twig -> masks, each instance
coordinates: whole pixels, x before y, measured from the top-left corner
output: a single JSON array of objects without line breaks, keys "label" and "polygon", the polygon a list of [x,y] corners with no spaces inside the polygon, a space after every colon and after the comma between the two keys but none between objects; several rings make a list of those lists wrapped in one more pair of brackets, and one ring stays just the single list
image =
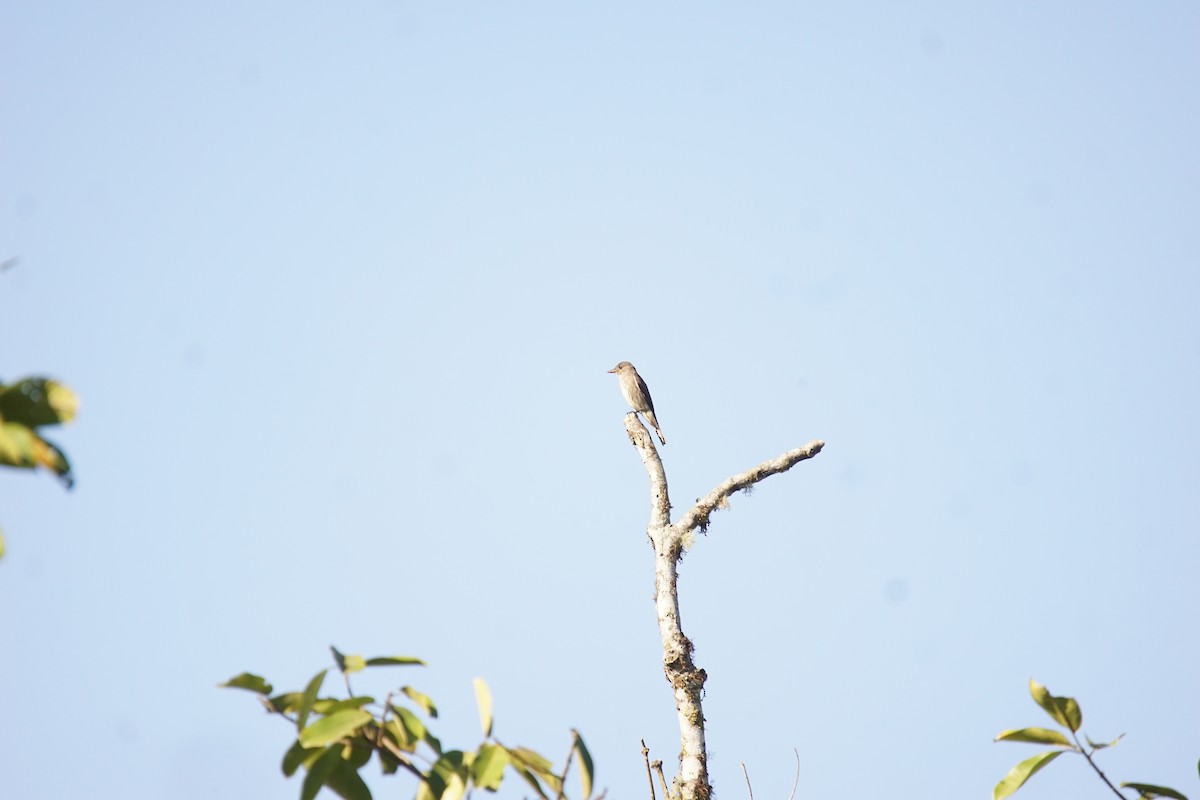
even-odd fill
[{"label": "twig", "polygon": [[687,531],[699,526],[702,530],[707,528],[712,512],[721,507],[732,493],[745,489],[775,474],[786,471],[799,462],[813,457],[823,450],[824,441],[815,440],[802,447],[791,450],[774,459],[763,462],[751,469],[727,479],[698,501],[675,525],[678,529]]},{"label": "twig", "polygon": [[745,766],[744,762],[740,762],[741,767],[746,781],[748,790],[749,800],[753,800],[753,793],[751,784],[748,773]]},{"label": "twig", "polygon": [[794,800],[795,794],[797,789],[800,776],[800,761],[798,753],[798,749],[794,748],[794,752],[796,760],[796,774],[792,790],[788,800]]},{"label": "twig", "polygon": [[375,744],[376,748],[381,748],[384,735],[384,731],[388,714],[391,709],[391,700],[393,693],[389,691],[386,697],[383,708],[383,712],[380,716],[378,727],[378,733]]},{"label": "twig", "polygon": [[562,800],[566,797],[565,790],[567,776],[575,752],[579,737],[578,732],[573,732],[572,745],[565,760],[564,767],[560,780],[560,785],[556,800]]},{"label": "twig", "polygon": [[1121,800],[1127,800],[1126,796],[1119,791],[1098,766],[1092,758],[1090,753],[1081,744],[1075,731],[1070,732],[1080,752],[1098,775],[1117,797],[1121,798]]},{"label": "twig", "polygon": [[662,789],[664,800],[667,800],[669,793],[662,767],[662,760],[656,760],[651,763],[658,775]]},{"label": "twig", "polygon": [[426,777],[410,760],[410,755],[399,748],[391,739],[384,737],[382,740],[382,748],[388,751],[397,761],[399,765],[404,768],[418,778],[424,781]]},{"label": "twig", "polygon": [[641,751],[645,762],[650,793],[650,800],[656,800],[655,791],[649,757],[649,751],[643,738],[641,741]]}]

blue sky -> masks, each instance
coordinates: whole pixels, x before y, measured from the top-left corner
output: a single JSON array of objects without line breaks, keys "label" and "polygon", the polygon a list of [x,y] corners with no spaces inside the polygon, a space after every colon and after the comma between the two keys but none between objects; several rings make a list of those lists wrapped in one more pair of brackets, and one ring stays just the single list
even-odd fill
[{"label": "blue sky", "polygon": [[[49,373],[72,385],[84,402],[77,423],[52,435],[74,460],[79,485],[68,495],[47,475],[0,474],[0,517],[10,548],[0,568],[0,769],[6,794],[31,798],[296,798],[301,787],[277,771],[289,732],[245,695],[213,688],[244,668],[295,689],[328,663],[327,650],[424,656],[432,668],[360,681],[365,692],[414,683],[442,705],[442,739],[471,746],[477,734],[470,677],[486,676],[496,697],[497,735],[561,757],[572,726],[584,732],[611,798],[644,792],[639,738],[670,766],[679,742],[654,621],[645,475],[625,436],[613,364],[630,359],[650,384],[669,445],[662,449],[677,513],[728,475],[819,437],[827,450],[721,512],[681,565],[682,623],[708,676],[706,711],[716,791],[740,796],[744,760],[758,796],[787,796],[799,747],[802,796],[982,797],[1032,746],[991,744],[998,730],[1043,722],[1025,691],[1029,676],[1080,700],[1093,739],[1129,734],[1106,762],[1114,779],[1161,782],[1195,795],[1199,696],[1194,669],[1200,520],[1200,188],[1200,13],[1192,3],[494,4],[50,4],[0,9],[0,258],[21,257],[0,279],[0,378]],[[1031,798],[1103,792],[1083,765],[1059,761],[1021,792]],[[377,796],[408,796],[411,785],[376,779]]]}]

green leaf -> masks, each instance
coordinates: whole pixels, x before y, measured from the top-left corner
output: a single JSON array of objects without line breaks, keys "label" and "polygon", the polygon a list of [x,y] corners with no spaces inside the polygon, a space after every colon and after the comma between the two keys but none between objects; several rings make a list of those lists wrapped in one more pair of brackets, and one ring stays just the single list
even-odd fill
[{"label": "green leaf", "polygon": [[581,783],[581,800],[588,800],[591,796],[594,783],[594,764],[581,735],[573,729],[574,746],[579,760]]},{"label": "green leaf", "polygon": [[244,672],[219,685],[220,688],[236,688],[248,690],[263,695],[267,695],[271,692],[273,687],[262,677],[248,672]]},{"label": "green leaf", "polygon": [[993,800],[1001,800],[1008,797],[1018,790],[1030,777],[1046,765],[1066,751],[1058,750],[1044,752],[1021,762],[1012,768],[1006,777],[995,786],[993,792]]},{"label": "green leaf", "polygon": [[0,464],[22,468],[32,468],[35,464],[32,453],[33,448],[32,441],[35,435],[31,429],[21,424],[4,422],[0,417]]},{"label": "green leaf", "polygon": [[68,489],[74,484],[70,465],[64,453],[54,444],[38,435],[34,430],[19,423],[0,421],[0,465],[31,469],[41,466],[53,472]]},{"label": "green leaf", "polygon": [[3,558],[5,551],[5,542],[3,534],[3,530],[4,529],[0,528],[0,558]]},{"label": "green leaf", "polygon": [[1146,797],[1163,797],[1172,798],[1175,800],[1187,800],[1186,796],[1175,790],[1170,788],[1149,784],[1129,782],[1124,782],[1119,785],[1123,788],[1132,788],[1139,792]]},{"label": "green leaf", "polygon": [[1076,749],[1067,737],[1058,731],[1037,727],[1032,727],[1023,729],[1007,730],[997,735],[994,741],[1009,741],[1056,745]]},{"label": "green leaf", "polygon": [[64,452],[51,441],[39,436],[35,444],[35,456],[37,464],[53,472],[65,489],[73,488],[75,481],[70,464]]},{"label": "green leaf", "polygon": [[344,674],[349,674],[363,670],[366,664],[365,659],[360,655],[346,655],[342,653],[335,647],[331,646],[331,650],[339,670]]},{"label": "green leaf", "polygon": [[472,766],[472,779],[475,785],[485,790],[494,791],[498,790],[501,784],[505,767],[510,763],[508,753],[502,746],[484,742],[480,747],[475,756]]},{"label": "green leaf", "polygon": [[323,751],[319,757],[309,766],[302,787],[301,800],[313,800],[336,767],[341,763],[340,748],[336,747],[329,747]]},{"label": "green leaf", "polygon": [[[326,780],[326,785],[345,800],[371,800],[371,794],[353,762],[343,760],[335,766]],[[367,751],[368,760],[371,752]]]},{"label": "green leaf", "polygon": [[444,787],[444,781],[439,777],[426,774],[424,779],[418,786],[415,796],[415,800],[438,800]]},{"label": "green leaf", "polygon": [[425,775],[425,781],[418,787],[417,800],[458,800],[465,793],[468,774],[464,763],[463,754],[459,751],[450,751],[440,757],[431,767]]},{"label": "green leaf", "polygon": [[520,747],[515,748],[507,748],[508,752],[513,758],[536,772],[554,775],[552,763],[546,758],[540,754],[528,748]]},{"label": "green leaf", "polygon": [[1058,704],[1067,723],[1068,728],[1073,732],[1078,732],[1082,723],[1082,714],[1080,706],[1075,699],[1068,697],[1057,697],[1055,699]]},{"label": "green leaf", "polygon": [[424,740],[427,734],[427,729],[423,722],[410,710],[401,706],[395,706],[393,703],[392,710],[396,719],[403,728],[408,740],[415,743]]},{"label": "green leaf", "polygon": [[303,694],[298,692],[290,692],[277,695],[264,701],[270,711],[274,713],[278,713],[282,714],[296,711],[303,700]]},{"label": "green leaf", "polygon": [[532,772],[519,763],[514,762],[510,765],[526,783],[544,800],[549,800],[548,796],[539,782]]},{"label": "green leaf", "polygon": [[298,730],[305,728],[309,716],[325,677],[328,670],[322,670],[309,681],[298,705],[296,725]]},{"label": "green leaf", "polygon": [[374,702],[374,698],[370,696],[357,696],[346,699],[338,700],[331,698],[317,699],[312,706],[313,711],[320,714],[327,715],[349,708],[360,708]]},{"label": "green leaf", "polygon": [[482,730],[485,738],[492,737],[493,717],[492,699],[489,687],[481,677],[475,677],[473,682]]},{"label": "green leaf", "polygon": [[442,750],[440,742],[426,727],[422,721],[410,710],[404,707],[392,704],[391,708],[400,724],[403,728],[408,739],[413,742],[425,741],[435,752],[440,754]]},{"label": "green leaf", "polygon": [[308,768],[325,752],[323,748],[305,748],[299,741],[295,741],[285,754],[281,764],[281,770],[286,777],[291,777],[301,765]]},{"label": "green leaf", "polygon": [[1078,731],[1082,721],[1081,709],[1076,701],[1069,697],[1055,697],[1045,688],[1030,678],[1030,691],[1033,698],[1055,721],[1067,728],[1072,732]]},{"label": "green leaf", "polygon": [[0,388],[0,418],[33,428],[69,422],[75,417],[79,404],[78,398],[72,390],[57,381],[43,378],[28,378]]},{"label": "green leaf", "polygon": [[506,748],[514,763],[526,768],[538,777],[557,794],[562,790],[562,779],[554,772],[552,763],[545,757],[533,750],[522,747]]},{"label": "green leaf", "polygon": [[356,731],[372,719],[372,715],[366,711],[350,709],[337,712],[321,719],[302,730],[299,735],[299,741],[306,747],[313,747],[325,745],[338,741]]},{"label": "green leaf", "polygon": [[1094,742],[1089,738],[1085,736],[1085,740],[1089,746],[1094,750],[1099,750],[1115,746],[1122,740],[1125,734],[1123,733],[1110,742],[1104,743],[1098,743]]},{"label": "green leaf", "polygon": [[401,723],[397,718],[388,719],[384,727],[385,735],[389,735],[396,744],[399,749],[410,753],[415,751],[418,741],[411,735],[406,726]]},{"label": "green leaf", "polygon": [[433,765],[432,770],[437,772],[444,778],[445,786],[440,796],[441,800],[460,800],[465,794],[469,777],[467,769],[463,762],[463,754],[459,751],[450,751],[444,755]]},{"label": "green leaf", "polygon": [[343,749],[342,756],[344,760],[356,769],[361,769],[370,759],[375,750],[375,745],[378,728],[375,724],[362,727],[358,732]]},{"label": "green leaf", "polygon": [[414,665],[426,666],[426,662],[418,658],[402,656],[390,656],[386,657],[374,657],[366,660],[366,666],[391,666]]},{"label": "green leaf", "polygon": [[401,687],[401,692],[424,710],[431,718],[438,718],[438,711],[436,706],[429,696],[409,686]]},{"label": "green leaf", "polygon": [[448,777],[446,787],[441,796],[441,800],[460,800],[465,796],[467,788],[467,781],[460,775],[456,773]]}]

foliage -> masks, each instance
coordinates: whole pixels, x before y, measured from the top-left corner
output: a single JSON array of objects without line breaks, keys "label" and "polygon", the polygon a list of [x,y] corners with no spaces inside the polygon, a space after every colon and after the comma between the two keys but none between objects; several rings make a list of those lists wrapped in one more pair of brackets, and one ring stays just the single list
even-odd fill
[{"label": "foliage", "polygon": [[[1018,763],[993,789],[993,800],[1003,800],[1014,793],[1037,772],[1064,753],[1071,752],[1081,755],[1117,797],[1129,800],[1107,777],[1098,767],[1093,757],[1097,751],[1114,746],[1123,738],[1124,734],[1107,743],[1097,743],[1084,736],[1085,745],[1079,741],[1078,733],[1082,724],[1082,711],[1074,698],[1053,696],[1047,689],[1031,679],[1030,691],[1034,700],[1063,731],[1034,727],[1006,730],[997,735],[995,741],[1023,742],[1049,745],[1058,749],[1048,750]],[[1188,800],[1184,795],[1171,788],[1146,783],[1124,782],[1119,787],[1138,792],[1137,800],[1150,800],[1161,797]]]},{"label": "foliage", "polygon": [[[52,471],[69,490],[74,482],[69,462],[61,449],[41,436],[39,429],[72,421],[79,405],[77,396],[65,385],[43,377],[29,377],[11,384],[0,383],[0,465],[30,469],[43,467]],[[4,552],[4,539],[0,530],[0,557]]]},{"label": "foliage", "polygon": [[561,771],[555,771],[550,760],[525,747],[507,747],[492,735],[493,720],[490,690],[482,679],[475,678],[475,692],[484,740],[472,751],[445,749],[426,722],[438,717],[438,709],[431,697],[407,685],[389,693],[381,703],[370,696],[354,694],[349,676],[370,667],[425,665],[420,659],[398,656],[370,658],[344,654],[331,647],[337,669],[341,672],[348,696],[342,699],[322,694],[328,669],[318,672],[303,690],[273,694],[273,686],[261,676],[243,672],[220,686],[254,691],[270,713],[279,715],[295,725],[296,739],[283,756],[282,771],[289,778],[302,766],[306,773],[301,790],[301,800],[311,800],[324,785],[346,800],[370,800],[371,793],[359,772],[376,756],[383,774],[392,775],[402,769],[419,780],[414,800],[460,800],[474,788],[497,791],[507,771],[515,772],[543,800],[565,798],[565,781],[573,759],[578,758],[582,800],[592,798],[594,766],[582,738],[573,730],[571,748]]},{"label": "foliage", "polygon": [[39,428],[70,422],[74,417],[78,408],[78,398],[68,387],[55,381],[40,377],[30,377],[11,384],[0,383],[0,465],[32,469],[40,466],[54,472],[68,489],[74,484],[70,466],[65,455],[57,446],[46,440],[40,434]]}]

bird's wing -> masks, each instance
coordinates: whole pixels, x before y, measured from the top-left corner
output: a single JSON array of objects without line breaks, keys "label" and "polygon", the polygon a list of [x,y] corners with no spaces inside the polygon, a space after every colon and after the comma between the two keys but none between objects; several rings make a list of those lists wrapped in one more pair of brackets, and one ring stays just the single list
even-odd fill
[{"label": "bird's wing", "polygon": [[646,384],[640,375],[636,375],[638,385],[642,393],[645,398],[650,411],[654,413],[654,407],[652,399]]}]

